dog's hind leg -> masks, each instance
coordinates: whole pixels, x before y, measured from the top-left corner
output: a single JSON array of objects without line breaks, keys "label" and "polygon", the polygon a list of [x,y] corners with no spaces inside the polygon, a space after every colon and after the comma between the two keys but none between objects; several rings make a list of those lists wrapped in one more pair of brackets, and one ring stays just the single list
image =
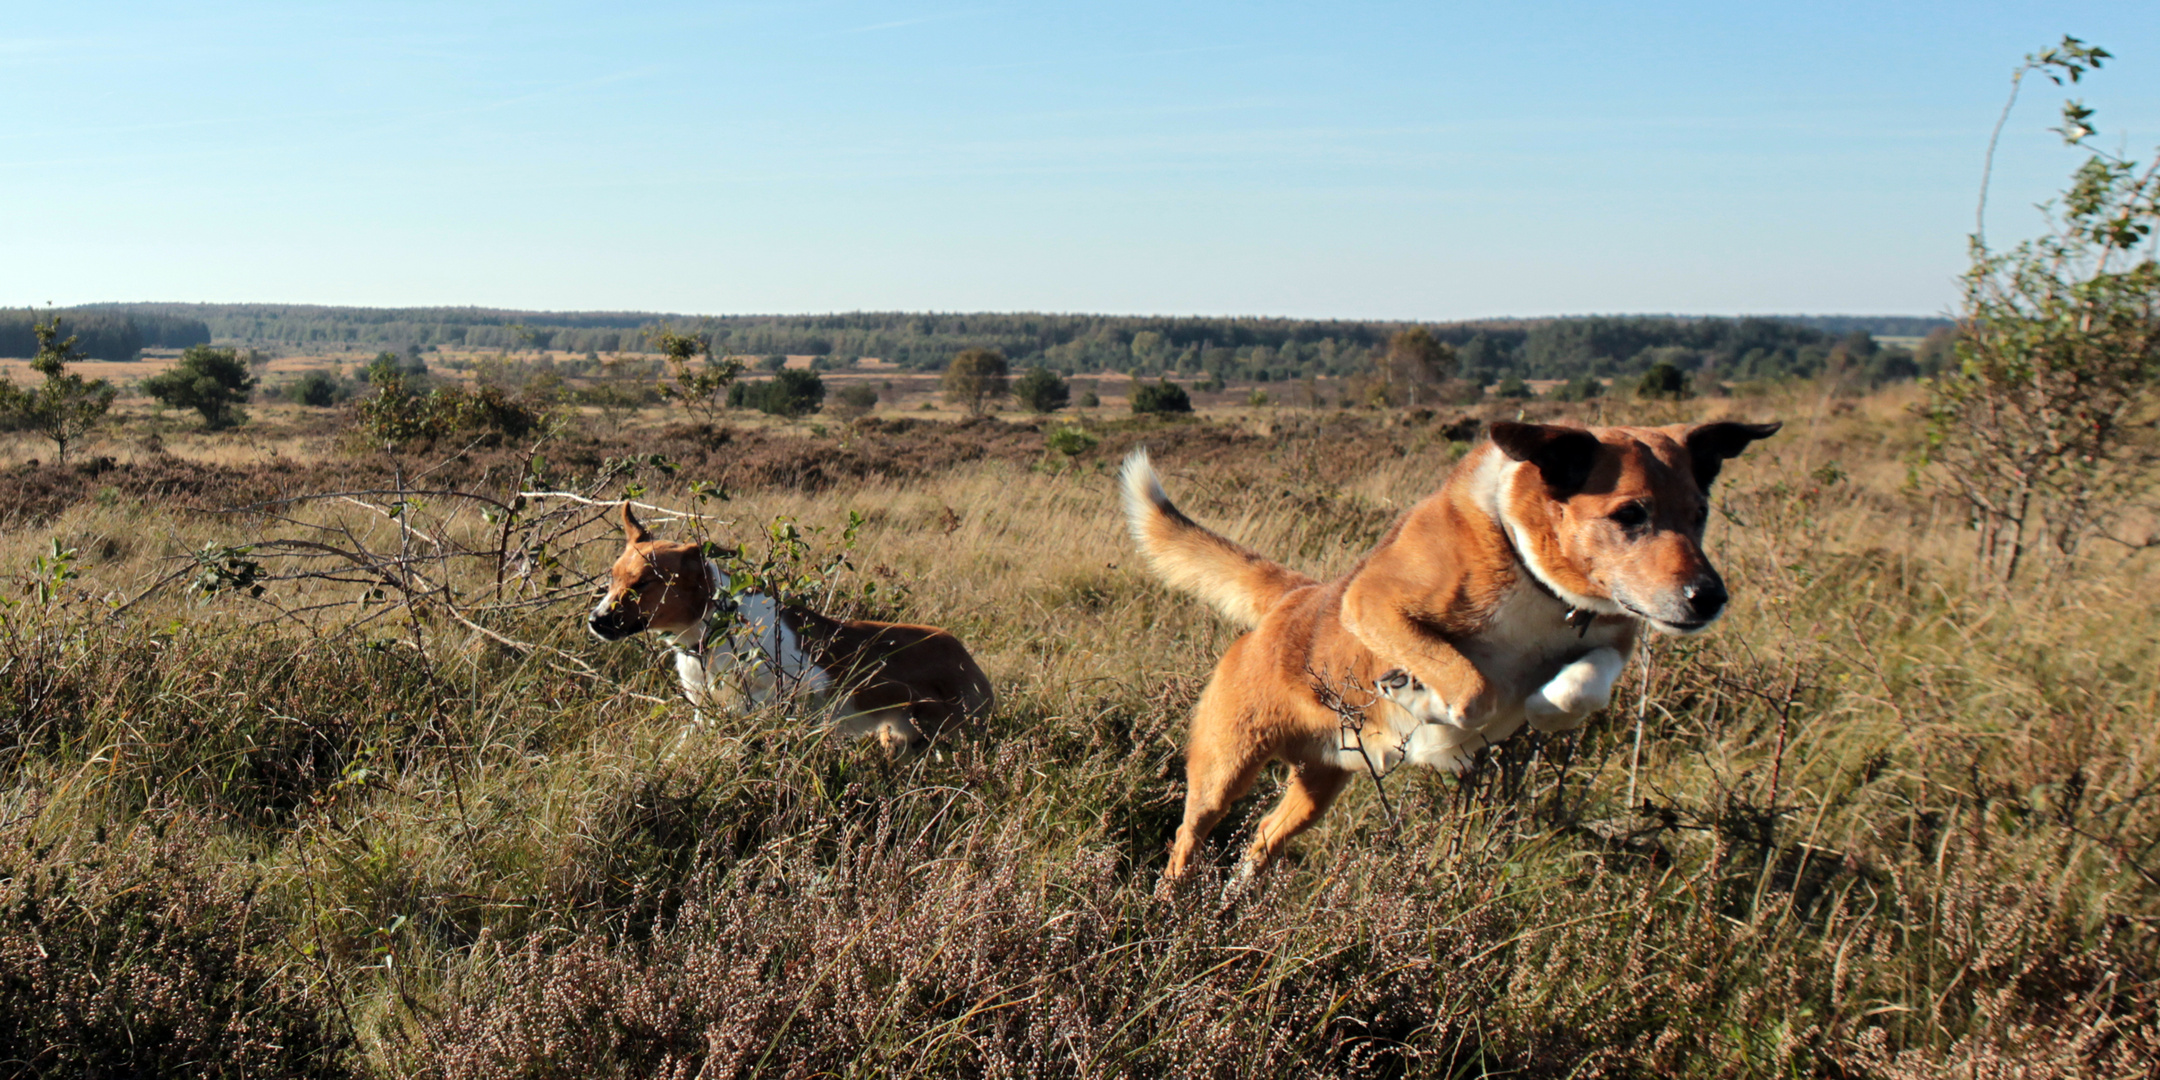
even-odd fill
[{"label": "dog's hind leg", "polygon": [[1163,875],[1166,881],[1184,877],[1197,850],[1235,802],[1250,790],[1272,753],[1247,739],[1236,716],[1212,694],[1204,694],[1196,711],[1187,757],[1187,787],[1184,816]]},{"label": "dog's hind leg", "polygon": [[1312,763],[1294,765],[1288,784],[1278,805],[1259,824],[1255,840],[1247,850],[1244,869],[1248,875],[1262,870],[1281,850],[1290,839],[1308,827],[1324,813],[1343,789],[1351,774],[1335,767]]}]

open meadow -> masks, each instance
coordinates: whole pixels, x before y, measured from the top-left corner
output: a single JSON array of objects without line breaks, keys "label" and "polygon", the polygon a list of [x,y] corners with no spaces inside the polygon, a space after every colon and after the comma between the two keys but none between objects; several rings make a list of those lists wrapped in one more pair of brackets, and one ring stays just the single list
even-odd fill
[{"label": "open meadow", "polygon": [[[2075,573],[1976,588],[1966,516],[1928,487],[1910,383],[1855,398],[1798,380],[1749,398],[1347,411],[1210,402],[1193,418],[1132,418],[1111,399],[1085,416],[960,418],[902,399],[859,421],[745,419],[697,428],[659,410],[563,411],[553,434],[495,446],[367,447],[344,432],[347,411],[255,404],[248,424],[216,434],[138,404],[64,466],[20,433],[0,450],[0,1076],[730,1077],[734,1076],[2151,1077],[2160,1053],[2160,646],[2155,555],[2093,550]],[[1600,423],[1782,418],[1786,428],[1726,468],[1707,541],[1735,599],[1710,634],[1653,641],[1579,736],[1510,741],[1465,781],[1408,769],[1358,786],[1274,868],[1249,883],[1232,875],[1235,852],[1283,783],[1273,770],[1223,826],[1189,888],[1156,888],[1182,803],[1185,717],[1232,630],[1142,569],[1115,508],[1116,462],[1145,444],[1183,508],[1205,523],[1309,573],[1342,573],[1468,449],[1475,423],[1519,413]],[[729,543],[826,611],[934,623],[957,632],[997,683],[997,716],[913,762],[830,741],[781,707],[693,723],[660,643],[594,641],[582,618],[621,538],[604,514],[628,496],[662,534]]]}]

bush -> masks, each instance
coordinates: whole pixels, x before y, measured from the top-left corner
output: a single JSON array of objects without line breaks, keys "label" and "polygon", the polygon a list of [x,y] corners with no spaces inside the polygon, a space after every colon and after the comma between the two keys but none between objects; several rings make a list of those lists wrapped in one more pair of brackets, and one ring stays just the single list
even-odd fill
[{"label": "bush", "polygon": [[1080,408],[1096,408],[1101,406],[1101,400],[1096,391],[1090,389],[1082,393],[1077,401]]},{"label": "bush", "polygon": [[1131,412],[1137,415],[1151,414],[1191,413],[1193,409],[1189,396],[1183,388],[1165,378],[1155,384],[1140,384],[1135,386],[1131,398]]},{"label": "bush", "polygon": [[852,420],[870,413],[879,401],[879,396],[876,390],[866,383],[856,382],[843,387],[833,392],[824,409],[826,413],[842,420]]},{"label": "bush", "polygon": [[1671,363],[1661,360],[1651,366],[1638,381],[1635,392],[1638,398],[1658,400],[1679,400],[1691,396],[1687,376]]},{"label": "bush", "polygon": [[202,415],[205,427],[214,430],[230,427],[246,419],[238,406],[248,400],[257,382],[234,349],[217,349],[203,344],[187,348],[177,365],[163,374],[144,380],[139,386],[144,392],[169,407],[194,409]]},{"label": "bush", "polygon": [[1046,437],[1045,444],[1048,449],[1069,457],[1074,457],[1095,447],[1100,441],[1096,435],[1083,429],[1074,427],[1064,427],[1053,431]]},{"label": "bush", "polygon": [[534,434],[547,423],[546,412],[493,386],[483,386],[471,392],[457,386],[443,387],[424,394],[410,389],[401,375],[377,371],[373,383],[376,393],[358,405],[356,427],[369,441],[397,445],[454,439],[492,446]]},{"label": "bush", "polygon": [[1494,392],[1495,398],[1510,400],[1527,400],[1536,397],[1535,391],[1518,376],[1510,376],[1500,382]]},{"label": "bush", "polygon": [[804,370],[778,370],[771,379],[733,384],[729,389],[728,402],[730,406],[751,408],[772,415],[792,418],[817,412],[827,393],[822,380],[817,373]]},{"label": "bush", "polygon": [[1013,385],[1013,395],[1029,411],[1040,414],[1048,414],[1067,406],[1071,396],[1070,387],[1066,380],[1047,368],[1038,366],[1031,369]]},{"label": "bush", "polygon": [[1605,387],[1601,380],[1586,374],[1576,377],[1552,389],[1548,395],[1553,401],[1576,402],[1591,400],[1604,395]]},{"label": "bush", "polygon": [[347,397],[347,388],[336,377],[321,371],[309,371],[293,382],[286,390],[287,397],[302,405],[321,408],[335,406]]}]

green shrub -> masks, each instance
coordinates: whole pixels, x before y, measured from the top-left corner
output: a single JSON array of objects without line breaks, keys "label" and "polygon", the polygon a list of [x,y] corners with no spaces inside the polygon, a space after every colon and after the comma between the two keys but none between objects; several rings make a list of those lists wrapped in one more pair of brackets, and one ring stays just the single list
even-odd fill
[{"label": "green shrub", "polygon": [[783,369],[775,372],[771,379],[736,383],[729,387],[728,402],[731,407],[747,407],[772,415],[792,418],[817,412],[827,393],[820,375],[812,371]]},{"label": "green shrub", "polygon": [[1029,411],[1040,414],[1048,414],[1067,406],[1071,396],[1070,387],[1066,380],[1050,369],[1038,366],[1031,369],[1013,384],[1012,394]]},{"label": "green shrub", "polygon": [[311,371],[304,374],[286,389],[287,396],[302,405],[321,408],[334,406],[346,397],[346,389],[336,377],[321,371]]},{"label": "green shrub", "polygon": [[1131,399],[1131,412],[1137,415],[1151,414],[1191,413],[1193,409],[1189,396],[1183,388],[1165,378],[1155,384],[1140,384],[1135,386]]},{"label": "green shrub", "polygon": [[376,392],[359,403],[355,427],[368,441],[396,445],[454,439],[492,446],[534,435],[548,422],[545,411],[490,385],[469,391],[457,386],[441,387],[423,394],[409,389],[402,375],[378,371],[371,384]]},{"label": "green shrub", "polygon": [[1052,431],[1045,439],[1045,445],[1049,449],[1069,457],[1077,456],[1095,447],[1100,441],[1096,435],[1083,429],[1074,427],[1064,427]]},{"label": "green shrub", "polygon": [[205,428],[216,430],[233,426],[245,420],[245,414],[237,407],[248,400],[258,380],[251,376],[236,350],[197,345],[187,348],[177,365],[162,374],[143,380],[139,388],[168,407],[194,409],[202,415]]}]

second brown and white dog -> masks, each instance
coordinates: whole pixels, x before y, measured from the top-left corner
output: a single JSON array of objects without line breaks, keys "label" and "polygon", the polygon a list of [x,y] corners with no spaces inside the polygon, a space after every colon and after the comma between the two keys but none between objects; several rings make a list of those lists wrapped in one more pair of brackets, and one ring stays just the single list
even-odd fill
[{"label": "second brown and white dog", "polygon": [[625,502],[620,511],[626,546],[611,568],[610,586],[588,617],[588,629],[603,640],[616,641],[649,629],[669,637],[682,690],[699,713],[744,702],[757,706],[795,694],[810,697],[842,734],[872,736],[890,752],[918,750],[960,722],[986,718],[995,706],[990,681],[958,639],[941,628],[863,620],[835,620],[755,591],[740,591],[697,545],[653,539]]},{"label": "second brown and white dog", "polygon": [[1727,589],[1701,547],[1710,487],[1723,463],[1780,425],[1719,422],[1688,426],[1595,428],[1502,422],[1456,466],[1439,492],[1413,507],[1348,575],[1323,584],[1196,525],[1170,502],[1142,450],[1128,457],[1121,476],[1126,516],[1133,536],[1156,574],[1248,629],[1223,655],[1195,708],[1188,750],[1186,809],[1165,874],[1181,877],[1207,835],[1271,760],[1286,761],[1292,772],[1280,804],[1261,821],[1246,858],[1255,871],[1326,810],[1352,775],[1412,763],[1461,772],[1479,749],[1507,738],[1525,724],[1547,732],[1572,730],[1605,705],[1643,624],[1670,635],[1698,633],[1720,617]]}]

